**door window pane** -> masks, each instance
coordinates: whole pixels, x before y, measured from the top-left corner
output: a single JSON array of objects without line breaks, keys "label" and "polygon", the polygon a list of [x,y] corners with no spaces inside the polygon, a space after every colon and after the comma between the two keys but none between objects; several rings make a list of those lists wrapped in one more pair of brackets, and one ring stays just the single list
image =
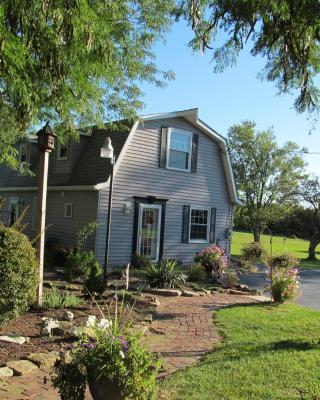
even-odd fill
[{"label": "door window pane", "polygon": [[159,239],[158,235],[159,227],[159,209],[153,208],[147,208],[143,207],[142,211],[140,227],[140,254],[148,257],[152,260],[157,260],[158,256],[158,243]]}]

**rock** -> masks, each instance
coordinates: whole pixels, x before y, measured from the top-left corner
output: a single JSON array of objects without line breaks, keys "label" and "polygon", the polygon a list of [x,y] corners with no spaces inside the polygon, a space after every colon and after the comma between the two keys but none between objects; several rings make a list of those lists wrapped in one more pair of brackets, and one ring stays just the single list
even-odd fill
[{"label": "rock", "polygon": [[251,292],[251,290],[247,285],[241,284],[237,284],[236,286],[236,290],[237,289],[244,292]]},{"label": "rock", "polygon": [[43,317],[42,320],[43,321],[40,328],[40,332],[41,336],[51,336],[52,334],[53,329],[58,328],[59,326],[59,321],[48,317]]},{"label": "rock", "polygon": [[145,322],[152,323],[153,319],[153,318],[152,314],[149,314],[145,315],[143,319]]},{"label": "rock", "polygon": [[1,369],[0,367],[0,378],[3,377],[9,377],[13,376],[13,370],[10,368],[6,367],[2,367]]},{"label": "rock", "polygon": [[252,295],[261,296],[262,296],[262,292],[260,290],[256,289],[251,289],[250,292]]},{"label": "rock", "polygon": [[68,321],[71,321],[69,322],[73,321],[74,317],[74,315],[71,311],[67,310],[66,310],[64,314],[64,318]]},{"label": "rock", "polygon": [[72,334],[72,329],[74,326],[72,322],[68,321],[59,321],[58,327],[55,327],[53,330],[53,334],[56,335],[68,335]]},{"label": "rock", "polygon": [[222,293],[225,291],[220,287],[214,287],[211,289],[211,293]]},{"label": "rock", "polygon": [[43,281],[43,286],[49,288],[53,288],[54,286],[54,284],[50,281],[45,281],[44,283]]},{"label": "rock", "polygon": [[196,292],[190,291],[189,291],[185,290],[187,291],[182,291],[182,296],[187,297],[199,297],[200,295],[201,294]]},{"label": "rock", "polygon": [[271,302],[271,298],[264,296],[260,296],[256,295],[258,296],[248,296],[249,298],[257,301],[263,303],[269,303]]},{"label": "rock", "polygon": [[244,292],[242,291],[237,290],[233,289],[230,289],[226,292],[233,295],[244,295]]},{"label": "rock", "polygon": [[52,352],[48,353],[31,353],[25,358],[35,364],[40,368],[44,368],[51,369],[54,365],[56,361],[58,358],[58,356],[56,352]]},{"label": "rock", "polygon": [[130,329],[132,333],[138,333],[142,335],[146,335],[147,334],[149,330],[148,326],[144,325],[134,324]]},{"label": "rock", "polygon": [[148,292],[154,294],[165,296],[180,296],[182,295],[182,291],[181,290],[171,289],[149,289]]},{"label": "rock", "polygon": [[71,335],[75,337],[79,337],[82,336],[84,329],[84,328],[76,326],[77,327],[74,327],[72,328],[70,334],[71,332]]},{"label": "rock", "polygon": [[25,342],[29,342],[30,339],[27,337],[17,335],[8,333],[8,334],[0,336],[0,341],[11,343],[13,343],[21,345],[25,343]]},{"label": "rock", "polygon": [[6,363],[6,366],[12,369],[14,374],[19,376],[29,374],[34,372],[38,370],[38,367],[33,363],[28,360],[20,360],[18,361],[11,361]]},{"label": "rock", "polygon": [[68,285],[64,285],[60,286],[60,288],[65,290],[72,291],[80,291],[81,289],[78,285],[72,284],[66,284]]}]

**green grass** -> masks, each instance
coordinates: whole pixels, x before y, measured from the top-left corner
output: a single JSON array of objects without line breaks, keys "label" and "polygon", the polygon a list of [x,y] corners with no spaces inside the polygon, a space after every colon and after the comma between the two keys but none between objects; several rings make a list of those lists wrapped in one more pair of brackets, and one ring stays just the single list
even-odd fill
[{"label": "green grass", "polygon": [[[285,252],[289,252],[300,260],[300,267],[309,268],[320,268],[320,260],[313,262],[306,259],[308,255],[308,247],[309,243],[308,240],[287,238],[285,242],[282,236],[273,236],[272,240],[273,254],[277,254]],[[232,256],[240,256],[242,247],[247,244],[253,242],[253,237],[252,233],[236,231],[234,231],[232,237],[231,252]],[[270,252],[270,239],[269,235],[262,235],[261,241],[267,251]],[[317,252],[317,254],[320,259],[320,252]]]},{"label": "green grass", "polygon": [[56,288],[51,289],[51,290],[44,293],[43,298],[42,308],[47,309],[64,309],[73,308],[78,306],[84,304],[84,300],[74,294],[67,292],[61,292]]},{"label": "green grass", "polygon": [[216,321],[225,339],[199,364],[173,375],[163,383],[165,394],[168,390],[171,400],[320,400],[320,313],[315,311],[292,304],[278,305],[266,305],[239,306],[220,310],[217,314]]}]

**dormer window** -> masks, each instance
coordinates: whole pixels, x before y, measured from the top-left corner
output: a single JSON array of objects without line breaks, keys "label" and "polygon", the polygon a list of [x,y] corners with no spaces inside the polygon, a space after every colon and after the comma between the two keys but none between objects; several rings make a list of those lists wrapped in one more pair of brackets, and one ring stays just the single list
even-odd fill
[{"label": "dormer window", "polygon": [[191,163],[192,141],[192,132],[185,131],[176,129],[170,129],[168,134],[167,151],[167,168],[172,169],[185,171],[190,172]]},{"label": "dormer window", "polygon": [[18,156],[19,162],[28,162],[29,160],[28,154],[29,152],[29,148],[28,143],[20,143],[19,146],[19,151]]},{"label": "dormer window", "polygon": [[68,142],[67,144],[63,144],[60,142],[59,141],[57,148],[57,159],[60,160],[67,160],[68,158]]}]

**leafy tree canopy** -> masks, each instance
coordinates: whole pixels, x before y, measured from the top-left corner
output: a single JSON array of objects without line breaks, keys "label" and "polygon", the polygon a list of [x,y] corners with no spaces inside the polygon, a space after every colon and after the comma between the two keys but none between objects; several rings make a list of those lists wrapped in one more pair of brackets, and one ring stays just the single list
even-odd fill
[{"label": "leafy tree canopy", "polygon": [[[234,65],[240,52],[247,42],[251,43],[251,54],[264,56],[267,61],[261,77],[276,83],[280,93],[285,93],[297,89],[299,94],[295,101],[295,108],[299,112],[320,110],[319,90],[315,80],[320,71],[320,2],[315,0],[182,0],[176,12],[177,17],[182,15],[186,17],[195,33],[195,38],[189,43],[194,49],[203,51],[209,49],[213,50],[213,59],[216,71],[222,71],[225,67]],[[222,31],[228,37],[221,47],[213,47],[218,33]]]},{"label": "leafy tree canopy", "polygon": [[133,117],[141,105],[139,84],[144,80],[160,86],[167,79],[172,77],[170,72],[160,72],[154,62],[154,57],[150,49],[155,41],[163,36],[170,24],[170,14],[174,5],[172,0],[136,0],[131,2],[122,0],[0,0],[0,162],[17,168],[16,153],[13,143],[48,120],[62,140],[68,136],[76,134],[76,128],[97,124],[100,125],[107,120]]},{"label": "leafy tree canopy", "polygon": [[262,131],[260,132],[255,130],[255,123],[250,121],[246,121],[241,124],[235,125],[230,128],[228,133],[229,143],[229,148],[236,181],[240,197],[244,204],[244,215],[241,217],[247,219],[254,234],[254,240],[259,242],[261,234],[268,224],[273,218],[277,218],[279,207],[277,206],[289,201],[298,194],[298,188],[301,180],[304,176],[304,168],[305,164],[299,153],[299,147],[294,143],[288,142],[281,147],[277,144],[275,137],[271,130]]}]

